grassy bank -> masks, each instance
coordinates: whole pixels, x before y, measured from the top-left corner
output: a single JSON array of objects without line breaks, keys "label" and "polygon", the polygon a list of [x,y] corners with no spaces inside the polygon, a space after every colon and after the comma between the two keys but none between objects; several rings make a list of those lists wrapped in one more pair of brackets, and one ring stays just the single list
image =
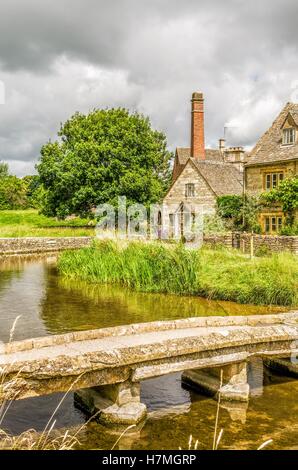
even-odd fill
[{"label": "grassy bank", "polygon": [[156,292],[171,293],[183,295],[198,295],[212,299],[235,301],[241,303],[246,303],[270,305],[298,305],[298,268],[297,257],[288,253],[283,253],[261,258],[251,259],[237,252],[224,249],[213,250],[205,248],[198,250],[187,250],[180,246],[167,246],[159,244],[150,244],[132,243],[123,248],[112,242],[102,242],[93,247],[84,249],[74,252],[65,252],[59,257],[58,267],[61,273],[68,278],[85,280],[94,283],[108,283],[117,284],[145,292]]},{"label": "grassy bank", "polygon": [[61,221],[38,214],[38,211],[34,210],[6,210],[4,211],[0,211],[0,238],[29,237],[52,237],[75,236],[85,236],[94,235],[94,229],[85,227],[90,223],[88,219],[75,218],[71,220]]}]

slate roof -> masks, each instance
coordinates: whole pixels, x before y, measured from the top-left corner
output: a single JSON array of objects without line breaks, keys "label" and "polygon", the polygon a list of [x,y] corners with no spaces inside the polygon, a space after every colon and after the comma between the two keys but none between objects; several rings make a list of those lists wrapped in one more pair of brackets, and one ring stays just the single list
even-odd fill
[{"label": "slate roof", "polygon": [[176,148],[176,154],[175,163],[173,171],[173,183],[175,182],[182,172],[188,161],[192,162],[217,196],[233,194],[242,194],[243,190],[243,177],[239,170],[232,164],[225,162],[221,151],[216,149],[205,149],[206,160],[202,161],[190,157],[190,148]]},{"label": "slate roof", "polygon": [[[191,155],[191,149],[189,148],[177,148],[176,153],[172,179],[174,181],[178,178]],[[206,162],[207,161],[214,161],[223,162],[223,157],[220,151],[215,149],[205,149]]]},{"label": "slate roof", "polygon": [[[179,165],[185,165],[188,159],[190,158],[191,154],[191,149],[189,148],[177,148],[176,151]],[[206,160],[209,160],[223,162],[223,157],[220,151],[215,149],[205,149]]]},{"label": "slate roof", "polygon": [[243,192],[243,177],[239,170],[232,164],[222,162],[214,161],[200,161],[196,159],[189,159],[193,162],[200,173],[207,182],[216,195],[216,196],[229,195],[234,195],[232,194],[241,195]]},{"label": "slate roof", "polygon": [[250,166],[264,164],[268,164],[276,162],[287,161],[295,159],[298,159],[298,141],[296,144],[288,146],[282,145],[282,133],[281,129],[289,114],[298,128],[298,104],[291,103],[287,103],[279,115],[275,120],[272,125],[259,140],[250,153],[246,166]]}]

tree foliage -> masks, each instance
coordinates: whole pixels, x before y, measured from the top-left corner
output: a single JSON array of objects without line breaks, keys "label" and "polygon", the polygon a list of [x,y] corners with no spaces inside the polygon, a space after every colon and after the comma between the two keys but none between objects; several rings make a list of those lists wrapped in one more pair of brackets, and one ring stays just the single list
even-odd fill
[{"label": "tree foliage", "polygon": [[221,196],[217,198],[217,205],[218,213],[221,217],[225,219],[228,218],[235,218],[239,216],[239,212],[242,210],[243,202],[243,197],[238,195],[227,195],[225,196]]},{"label": "tree foliage", "polygon": [[0,162],[0,178],[1,178],[5,177],[9,175],[9,168],[8,164],[4,162]]},{"label": "tree foliage", "polygon": [[0,210],[17,209],[25,208],[29,207],[27,196],[26,187],[22,179],[15,177],[17,176],[8,175],[0,178]]},{"label": "tree foliage", "polygon": [[290,226],[294,224],[294,215],[296,210],[298,210],[298,176],[296,175],[292,177],[284,180],[279,184],[278,188],[275,188],[270,191],[263,194],[262,198],[265,204],[280,204],[283,212],[287,214],[287,221]]},{"label": "tree foliage", "polygon": [[243,231],[252,231],[260,234],[261,228],[258,222],[258,214],[261,207],[261,202],[258,198],[245,195],[241,196],[235,195],[228,195],[224,196],[217,197],[217,214],[225,221],[226,227],[232,230]]},{"label": "tree foliage", "polygon": [[26,190],[27,205],[33,208],[37,208],[40,209],[41,207],[44,191],[41,184],[40,179],[38,175],[29,175],[24,177],[23,176],[22,180]]},{"label": "tree foliage", "polygon": [[137,113],[130,114],[127,109],[111,109],[107,110],[95,110],[87,115],[77,113],[62,126],[59,133],[60,141],[50,142],[44,145],[41,150],[41,160],[37,167],[42,184],[45,189],[43,210],[45,214],[63,218],[71,214],[86,215],[96,206],[102,203],[110,203],[116,206],[118,196],[126,195],[128,204],[138,202],[146,205],[157,202],[161,199],[169,181],[169,161],[172,155],[167,151],[165,134],[152,129],[149,119]]},{"label": "tree foliage", "polygon": [[9,174],[9,167],[7,163],[0,162],[0,210],[22,209],[26,209],[30,207],[39,207],[39,202],[37,198],[37,191],[40,185],[39,177],[37,175],[33,176],[25,176],[23,179]]}]

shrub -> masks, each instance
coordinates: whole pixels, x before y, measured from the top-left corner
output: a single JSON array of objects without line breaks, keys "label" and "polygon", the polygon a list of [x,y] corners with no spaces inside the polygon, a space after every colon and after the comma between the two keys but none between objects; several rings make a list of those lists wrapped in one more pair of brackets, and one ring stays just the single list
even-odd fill
[{"label": "shrub", "polygon": [[258,215],[261,205],[259,198],[255,197],[231,195],[224,196],[217,197],[217,213],[225,222],[225,224],[229,226],[231,230],[252,232],[257,233],[261,233],[261,228],[258,222]]},{"label": "shrub", "polygon": [[298,223],[296,223],[292,225],[286,225],[283,227],[282,228],[280,232],[280,235],[291,236],[298,236]]},{"label": "shrub", "polygon": [[236,218],[239,216],[239,212],[242,210],[243,202],[243,198],[242,196],[234,195],[228,195],[224,196],[221,196],[217,198],[217,204],[218,214],[223,218]]},{"label": "shrub", "polygon": [[266,256],[270,255],[271,253],[271,252],[268,246],[264,244],[260,246],[255,249],[255,256],[259,257]]}]

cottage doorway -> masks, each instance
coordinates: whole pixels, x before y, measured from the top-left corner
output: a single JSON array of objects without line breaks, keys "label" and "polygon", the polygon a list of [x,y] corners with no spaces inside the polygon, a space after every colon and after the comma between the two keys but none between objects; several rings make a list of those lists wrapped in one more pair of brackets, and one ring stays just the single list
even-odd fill
[{"label": "cottage doorway", "polygon": [[189,207],[183,202],[181,202],[177,211],[176,212],[176,222],[177,220],[176,229],[176,236],[182,240],[185,240],[185,237],[187,237],[191,231],[192,223],[194,216],[194,215]]},{"label": "cottage doorway", "polygon": [[162,237],[162,214],[160,210],[158,213],[157,223],[157,227],[158,239],[160,240]]}]

